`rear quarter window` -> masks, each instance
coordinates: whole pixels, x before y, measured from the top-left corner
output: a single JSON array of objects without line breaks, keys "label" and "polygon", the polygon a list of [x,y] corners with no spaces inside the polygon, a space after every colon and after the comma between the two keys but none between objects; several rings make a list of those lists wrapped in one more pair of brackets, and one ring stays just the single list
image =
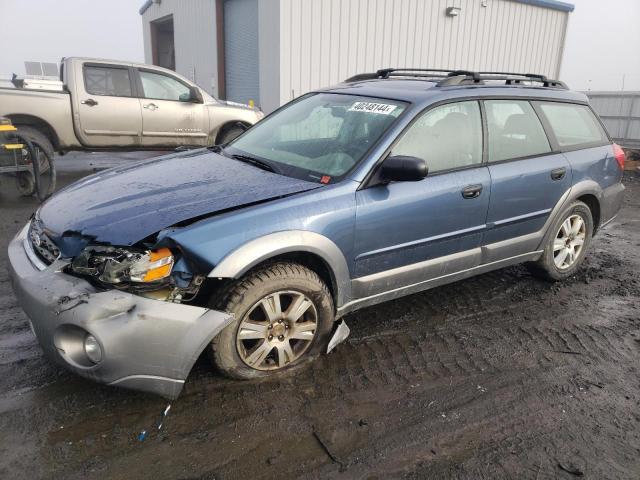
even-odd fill
[{"label": "rear quarter window", "polygon": [[553,102],[539,102],[538,104],[542,112],[546,118],[555,136],[560,147],[587,147],[606,143],[610,142],[602,126],[588,106],[582,105]]}]

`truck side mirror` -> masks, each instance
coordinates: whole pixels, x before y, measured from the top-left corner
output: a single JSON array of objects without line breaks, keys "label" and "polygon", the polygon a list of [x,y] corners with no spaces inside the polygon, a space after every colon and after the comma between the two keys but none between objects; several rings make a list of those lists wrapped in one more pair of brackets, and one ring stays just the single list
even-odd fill
[{"label": "truck side mirror", "polygon": [[181,94],[179,98],[180,102],[200,103],[204,103],[202,95],[198,88],[191,86],[188,93]]}]

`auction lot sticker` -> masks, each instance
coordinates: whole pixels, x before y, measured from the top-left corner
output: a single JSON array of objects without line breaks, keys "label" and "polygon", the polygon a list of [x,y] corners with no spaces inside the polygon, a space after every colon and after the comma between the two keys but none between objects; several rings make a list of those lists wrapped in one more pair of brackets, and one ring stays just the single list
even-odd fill
[{"label": "auction lot sticker", "polygon": [[382,103],[366,102],[355,102],[348,111],[366,112],[379,114],[388,115],[396,109],[396,105],[386,104]]}]

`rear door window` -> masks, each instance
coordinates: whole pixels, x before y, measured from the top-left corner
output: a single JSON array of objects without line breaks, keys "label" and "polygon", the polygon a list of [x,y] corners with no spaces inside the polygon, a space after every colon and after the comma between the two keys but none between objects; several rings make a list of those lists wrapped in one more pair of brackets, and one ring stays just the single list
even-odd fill
[{"label": "rear door window", "polygon": [[426,161],[430,173],[467,167],[480,164],[482,160],[482,128],[480,111],[478,101],[466,101],[442,105],[429,110],[420,116],[404,134],[393,149],[391,155],[404,155],[417,157]]},{"label": "rear door window", "polygon": [[560,147],[587,147],[609,143],[606,133],[588,106],[575,104],[552,102],[537,102],[551,127]]},{"label": "rear door window", "polygon": [[487,116],[489,162],[493,162],[545,154],[551,152],[550,144],[540,121],[529,101],[509,100],[486,100],[485,105]]},{"label": "rear door window", "polygon": [[122,68],[103,66],[93,66],[85,65],[83,69],[84,75],[85,90],[90,94],[104,96],[133,97],[129,72],[129,68]]}]

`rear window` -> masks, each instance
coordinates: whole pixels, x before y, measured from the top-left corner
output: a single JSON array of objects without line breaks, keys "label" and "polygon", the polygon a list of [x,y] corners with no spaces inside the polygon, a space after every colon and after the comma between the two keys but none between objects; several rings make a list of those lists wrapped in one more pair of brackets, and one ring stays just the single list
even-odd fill
[{"label": "rear window", "polygon": [[561,147],[590,146],[601,144],[609,142],[607,135],[589,107],[583,105],[560,103],[548,103],[540,102],[539,106],[547,119],[556,137],[558,143]]},{"label": "rear window", "polygon": [[551,151],[550,145],[543,128],[533,108],[528,101],[512,100],[490,100],[485,102],[487,117],[489,141],[489,162],[495,162],[510,159],[526,157],[545,154]]},{"label": "rear window", "polygon": [[132,91],[128,68],[122,68],[95,66],[84,66],[84,75],[85,89],[89,94],[106,96],[132,97]]}]

